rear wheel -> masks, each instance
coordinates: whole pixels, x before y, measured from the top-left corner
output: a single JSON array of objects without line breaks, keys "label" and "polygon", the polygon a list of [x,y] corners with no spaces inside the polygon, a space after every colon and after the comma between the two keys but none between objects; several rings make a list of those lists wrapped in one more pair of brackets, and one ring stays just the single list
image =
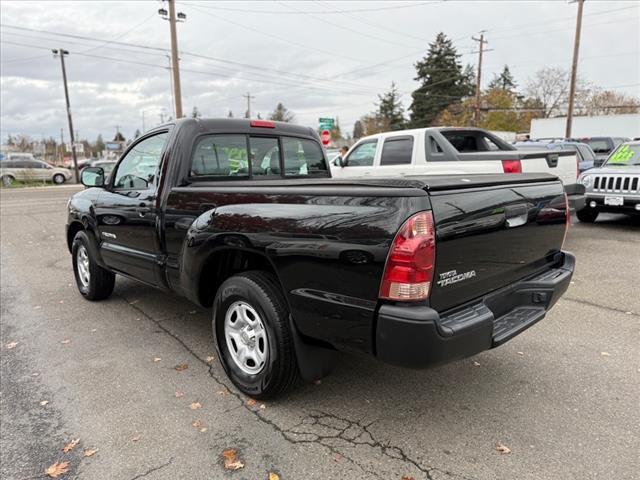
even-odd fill
[{"label": "rear wheel", "polygon": [[3,177],[2,175],[2,184],[7,187],[12,185],[14,178],[8,175],[4,175]]},{"label": "rear wheel", "polygon": [[576,213],[577,218],[582,222],[589,223],[594,223],[598,216],[600,212],[596,209],[587,207],[581,210]]},{"label": "rear wheel", "polygon": [[223,366],[231,381],[245,394],[258,399],[271,398],[282,394],[294,386],[299,377],[294,345],[289,322],[289,312],[277,280],[269,272],[251,271],[238,274],[228,279],[220,286],[214,302],[213,311],[213,329],[216,346]]},{"label": "rear wheel", "polygon": [[105,299],[109,297],[113,291],[115,283],[115,275],[97,264],[94,258],[92,258],[90,244],[91,240],[85,231],[80,231],[75,235],[72,247],[72,254],[74,273],[78,289],[85,298],[92,301]]},{"label": "rear wheel", "polygon": [[61,174],[55,174],[53,177],[53,182],[56,184],[63,184],[66,180],[66,178]]}]

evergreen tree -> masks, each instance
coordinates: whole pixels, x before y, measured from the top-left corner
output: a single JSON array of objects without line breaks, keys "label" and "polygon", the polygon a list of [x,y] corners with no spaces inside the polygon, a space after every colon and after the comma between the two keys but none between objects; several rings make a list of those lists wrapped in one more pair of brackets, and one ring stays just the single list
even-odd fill
[{"label": "evergreen tree", "polygon": [[489,89],[500,89],[512,94],[516,92],[517,85],[514,78],[509,69],[508,65],[504,65],[502,72],[499,74],[495,74],[492,80],[489,84]]},{"label": "evergreen tree", "polygon": [[432,124],[439,113],[453,103],[457,102],[473,93],[473,88],[469,81],[469,67],[464,72],[459,59],[459,55],[452,42],[442,31],[437,36],[435,41],[429,45],[429,50],[426,57],[419,61],[415,65],[417,75],[414,79],[420,82],[420,86],[412,94],[411,115],[410,122],[413,127],[425,127]]},{"label": "evergreen tree", "polygon": [[356,139],[362,138],[364,135],[364,127],[361,121],[357,120],[354,124],[353,134],[353,138]]},{"label": "evergreen tree", "polygon": [[287,109],[282,103],[278,103],[275,110],[270,114],[269,119],[274,121],[291,122],[294,118],[294,114]]},{"label": "evergreen tree", "polygon": [[105,146],[102,135],[100,134],[99,134],[94,145],[94,148],[96,152],[100,152],[104,151],[105,147]]},{"label": "evergreen tree", "polygon": [[384,94],[378,96],[380,102],[377,106],[376,116],[382,120],[382,123],[388,126],[389,130],[400,130],[404,128],[406,124],[406,121],[404,113],[404,108],[401,102],[401,96],[396,87],[395,83],[392,82],[390,91]]}]

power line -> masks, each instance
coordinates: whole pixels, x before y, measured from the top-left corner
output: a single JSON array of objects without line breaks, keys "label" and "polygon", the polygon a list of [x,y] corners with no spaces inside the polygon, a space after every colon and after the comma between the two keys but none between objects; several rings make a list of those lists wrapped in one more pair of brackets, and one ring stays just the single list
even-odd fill
[{"label": "power line", "polygon": [[[218,5],[213,6],[211,5],[203,6],[201,7],[216,10],[250,13],[255,13],[274,14],[278,15],[285,14],[303,14],[307,13],[320,14],[353,13],[361,13],[379,11],[396,10],[428,5],[431,4],[443,2],[447,0],[431,0],[433,1],[417,2],[401,5],[397,5],[385,7],[367,8],[344,10],[340,12],[334,11],[302,11],[298,12],[286,11],[261,10],[249,9],[242,9],[218,6]],[[190,3],[184,2],[178,2],[187,5],[191,5]]]}]

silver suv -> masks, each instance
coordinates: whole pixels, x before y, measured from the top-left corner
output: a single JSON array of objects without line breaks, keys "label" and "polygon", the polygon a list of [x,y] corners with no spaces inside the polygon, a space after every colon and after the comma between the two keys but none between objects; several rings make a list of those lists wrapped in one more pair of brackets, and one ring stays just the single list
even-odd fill
[{"label": "silver suv", "polygon": [[54,167],[42,161],[36,160],[11,160],[0,162],[0,177],[4,186],[9,186],[15,181],[21,181],[25,182],[36,181],[50,181],[56,184],[61,184],[71,179],[72,175],[70,170],[63,168]]}]

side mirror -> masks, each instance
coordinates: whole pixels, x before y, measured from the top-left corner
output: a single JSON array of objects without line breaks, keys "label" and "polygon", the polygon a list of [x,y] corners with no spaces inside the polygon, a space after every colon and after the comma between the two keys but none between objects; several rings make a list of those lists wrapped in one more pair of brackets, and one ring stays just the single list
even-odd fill
[{"label": "side mirror", "polygon": [[347,167],[347,162],[345,160],[342,156],[339,156],[335,158],[333,162],[335,166],[338,166],[344,168],[346,165]]},{"label": "side mirror", "polygon": [[103,168],[99,167],[87,167],[82,170],[81,175],[81,183],[88,187],[104,187],[105,182],[104,178],[104,172]]}]

